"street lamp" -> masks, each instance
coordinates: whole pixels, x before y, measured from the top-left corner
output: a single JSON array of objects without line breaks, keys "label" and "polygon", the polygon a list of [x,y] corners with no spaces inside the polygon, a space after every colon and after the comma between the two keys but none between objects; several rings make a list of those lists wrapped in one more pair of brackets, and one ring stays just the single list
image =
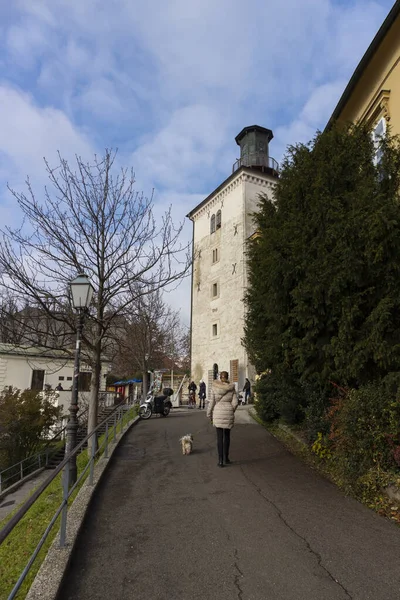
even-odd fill
[{"label": "street lamp", "polygon": [[[84,274],[80,274],[70,283],[72,302],[72,306],[77,312],[77,330],[75,356],[74,372],[71,399],[71,403],[69,409],[70,414],[66,429],[67,434],[66,451],[66,455],[72,452],[76,445],[78,424],[77,416],[78,406],[78,388],[80,364],[80,350],[84,319],[92,298],[94,289],[88,277]],[[77,481],[77,472],[76,455],[69,462],[69,486],[71,486]]]}]

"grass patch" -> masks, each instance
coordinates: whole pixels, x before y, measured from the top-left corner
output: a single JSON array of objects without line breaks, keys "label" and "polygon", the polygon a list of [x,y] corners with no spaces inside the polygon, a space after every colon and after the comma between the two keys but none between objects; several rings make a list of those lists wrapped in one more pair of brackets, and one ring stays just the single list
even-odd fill
[{"label": "grass patch", "polygon": [[[62,473],[59,473],[49,485],[9,535],[0,547],[0,600],[6,600],[36,547],[46,528],[62,501]],[[54,538],[58,535],[60,523],[59,516],[16,597],[20,600],[25,598]],[[88,453],[85,451],[77,456],[78,477],[81,474],[88,462]],[[134,407],[124,414],[123,419],[124,428],[137,415],[137,409]],[[85,481],[89,473],[89,468],[69,500],[69,505],[71,504]],[[8,522],[19,507],[17,507],[13,512],[0,522],[0,529]],[[98,440],[101,455],[104,451],[105,433]],[[112,426],[108,433],[108,443],[110,448],[114,434]],[[121,423],[117,422],[117,433],[121,432]]]}]

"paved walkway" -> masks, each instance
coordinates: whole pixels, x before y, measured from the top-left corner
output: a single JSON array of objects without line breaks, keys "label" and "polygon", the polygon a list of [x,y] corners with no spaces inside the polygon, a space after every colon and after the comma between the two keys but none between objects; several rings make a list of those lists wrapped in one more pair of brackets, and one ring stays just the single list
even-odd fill
[{"label": "paved walkway", "polygon": [[[174,412],[166,419],[153,417],[130,431],[116,451],[109,469],[95,496],[72,559],[59,600],[102,600],[106,597],[116,600],[274,600],[397,600],[400,596],[400,529],[342,493],[292,455],[263,428],[250,419],[246,407],[238,409],[236,425],[232,432],[231,466],[220,469],[216,467],[215,431],[200,410]],[[178,438],[188,432],[194,433],[195,452],[189,456],[181,456]]]},{"label": "paved walkway", "polygon": [[11,512],[28,498],[36,487],[37,487],[50,475],[51,471],[45,469],[23,484],[14,491],[7,494],[0,500],[0,521],[6,517]]}]

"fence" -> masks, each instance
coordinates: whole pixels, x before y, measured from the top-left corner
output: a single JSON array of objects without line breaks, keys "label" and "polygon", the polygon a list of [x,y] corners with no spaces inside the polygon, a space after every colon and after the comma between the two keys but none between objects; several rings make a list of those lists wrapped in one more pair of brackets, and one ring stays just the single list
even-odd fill
[{"label": "fence", "polygon": [[[34,473],[34,472],[47,466],[49,459],[58,449],[55,445],[58,442],[62,443],[65,439],[66,433],[66,426],[62,420],[63,427],[58,431],[47,441],[46,446],[36,453],[26,458],[19,462],[14,464],[0,472],[0,494],[8,488]],[[87,421],[87,417],[88,409],[86,409],[78,415],[79,427],[82,427]]]},{"label": "fence", "polygon": [[[135,411],[131,405],[117,405],[112,413],[75,447],[72,452],[68,455],[39,487],[0,531],[0,546],[32,506],[60,472],[63,471],[62,478],[62,501],[53,515],[37,545],[7,599],[12,600],[18,592],[42,547],[60,516],[60,547],[65,547],[68,512],[68,502],[71,496],[82,483],[84,479],[88,476],[88,485],[93,485],[94,467],[96,461],[102,454],[108,459],[109,443],[116,443],[117,430],[123,431],[125,425],[129,424],[135,417]],[[77,456],[83,447],[92,438],[90,457],[75,483],[71,488],[69,482],[69,461]],[[104,430],[104,435],[99,446],[97,442],[97,435],[100,430]]]},{"label": "fence", "polygon": [[7,488],[23,479],[29,475],[31,475],[36,471],[46,467],[48,463],[49,450],[48,448],[31,456],[1,471],[0,472],[0,494]]},{"label": "fence", "polygon": [[[66,433],[66,425],[69,417],[66,415],[61,418],[62,428],[54,434],[43,449],[19,462],[14,464],[0,472],[0,494],[8,488],[41,469],[47,467],[49,459],[53,453],[58,449],[51,446],[58,442],[65,441]],[[101,392],[99,395],[99,409],[106,407],[110,407],[120,403],[122,399],[122,395],[114,392]],[[83,411],[78,414],[79,427],[83,427],[87,422],[88,406]],[[67,392],[70,400],[71,392]],[[80,405],[83,404],[82,397]]]}]

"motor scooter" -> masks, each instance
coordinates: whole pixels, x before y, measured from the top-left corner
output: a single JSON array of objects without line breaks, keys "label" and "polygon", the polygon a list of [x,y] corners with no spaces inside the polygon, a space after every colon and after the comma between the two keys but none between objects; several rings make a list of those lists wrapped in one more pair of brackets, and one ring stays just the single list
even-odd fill
[{"label": "motor scooter", "polygon": [[146,398],[144,402],[140,405],[138,413],[140,418],[146,420],[150,418],[154,414],[159,414],[164,417],[168,416],[172,407],[172,404],[170,398],[173,394],[173,390],[170,388],[163,388],[163,394],[157,396],[150,392],[148,393]]}]

